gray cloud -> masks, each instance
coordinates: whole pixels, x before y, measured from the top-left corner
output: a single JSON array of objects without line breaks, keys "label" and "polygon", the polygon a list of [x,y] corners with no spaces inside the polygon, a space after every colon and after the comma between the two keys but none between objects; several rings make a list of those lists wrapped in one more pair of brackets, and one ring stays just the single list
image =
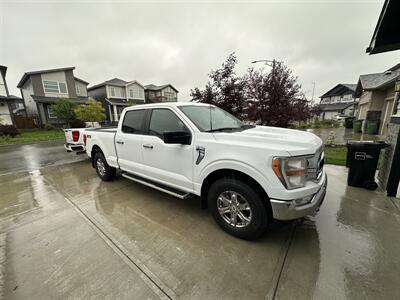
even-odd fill
[{"label": "gray cloud", "polygon": [[370,56],[365,54],[383,2],[379,1],[261,1],[222,1],[205,3],[177,1],[136,2],[122,1],[60,1],[56,2],[19,1],[5,2],[0,0],[0,63],[9,67],[7,78],[12,92],[19,95],[16,85],[25,71],[67,66],[76,66],[75,75],[94,84],[115,77],[128,80],[135,79],[145,84],[150,83],[160,84],[171,83],[180,90],[180,100],[188,100],[190,87],[205,85],[210,70],[219,66],[229,53],[236,51],[239,60],[238,73],[243,73],[254,59],[273,58],[285,61],[298,77],[309,96],[312,86],[311,82],[316,81],[316,97],[338,82],[355,83],[359,74],[380,72],[400,61],[400,51]]}]

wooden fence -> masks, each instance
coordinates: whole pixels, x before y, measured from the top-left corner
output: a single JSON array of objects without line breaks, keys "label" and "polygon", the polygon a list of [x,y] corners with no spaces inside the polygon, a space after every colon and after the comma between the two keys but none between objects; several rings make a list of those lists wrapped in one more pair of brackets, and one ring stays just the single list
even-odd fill
[{"label": "wooden fence", "polygon": [[35,123],[35,118],[31,117],[22,116],[16,115],[14,118],[16,126],[19,129],[32,129],[37,127]]}]

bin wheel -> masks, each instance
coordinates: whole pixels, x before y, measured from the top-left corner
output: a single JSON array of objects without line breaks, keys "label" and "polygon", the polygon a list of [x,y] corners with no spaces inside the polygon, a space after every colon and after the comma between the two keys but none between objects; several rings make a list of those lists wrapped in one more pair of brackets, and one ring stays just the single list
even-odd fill
[{"label": "bin wheel", "polygon": [[378,184],[374,181],[366,181],[363,183],[363,187],[368,190],[376,190],[378,188]]}]

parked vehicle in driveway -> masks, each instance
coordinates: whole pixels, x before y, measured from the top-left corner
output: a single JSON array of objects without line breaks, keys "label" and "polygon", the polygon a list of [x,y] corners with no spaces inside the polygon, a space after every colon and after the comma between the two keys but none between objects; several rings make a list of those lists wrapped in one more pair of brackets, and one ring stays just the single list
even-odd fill
[{"label": "parked vehicle in driveway", "polygon": [[323,168],[324,160],[322,140],[312,133],[295,130],[262,126],[246,125],[225,111],[212,105],[188,103],[162,103],[136,106],[124,109],[117,129],[85,129],[86,150],[99,177],[105,181],[113,180],[119,170],[122,176],[183,199],[194,195],[200,198],[203,207],[208,207],[216,221],[226,232],[243,239],[255,239],[261,236],[274,219],[285,220],[300,218],[313,213],[318,209],[324,199],[327,183],[326,175]]},{"label": "parked vehicle in driveway", "polygon": [[[78,154],[85,153],[86,151],[84,139],[84,133],[86,128],[67,128],[69,129],[64,129],[65,137],[66,141],[64,145],[64,147],[67,151],[68,152],[75,152]],[[98,128],[100,127],[99,123],[95,122],[88,122],[88,127],[94,128]]]}]

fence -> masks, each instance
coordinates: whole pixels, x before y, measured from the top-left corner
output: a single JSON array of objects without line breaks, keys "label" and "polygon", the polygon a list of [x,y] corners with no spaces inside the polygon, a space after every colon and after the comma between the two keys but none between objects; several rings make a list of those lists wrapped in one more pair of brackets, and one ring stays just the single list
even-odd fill
[{"label": "fence", "polygon": [[37,127],[35,123],[35,118],[33,117],[20,116],[16,115],[18,116],[14,116],[15,123],[17,128],[20,129],[32,129]]}]

